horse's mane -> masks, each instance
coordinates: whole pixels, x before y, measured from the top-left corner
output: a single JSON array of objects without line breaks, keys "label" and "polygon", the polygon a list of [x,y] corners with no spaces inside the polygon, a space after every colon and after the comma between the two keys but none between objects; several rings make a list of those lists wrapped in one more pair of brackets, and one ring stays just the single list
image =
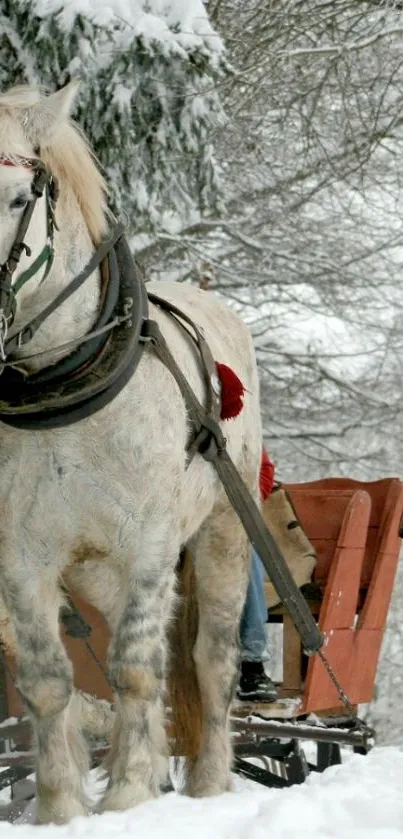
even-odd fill
[{"label": "horse's mane", "polygon": [[[72,120],[66,120],[52,136],[49,144],[41,146],[41,158],[58,180],[61,188],[61,198],[67,197],[68,187],[72,191],[79,205],[91,237],[95,244],[99,242],[107,226],[106,203],[107,187],[87,140],[77,125]],[[28,86],[17,86],[0,95],[0,150],[6,152],[11,157],[20,153],[19,147],[24,140],[24,124],[29,125],[29,109],[40,103],[46,114],[46,99],[39,88]],[[16,120],[22,131],[16,131]]]}]

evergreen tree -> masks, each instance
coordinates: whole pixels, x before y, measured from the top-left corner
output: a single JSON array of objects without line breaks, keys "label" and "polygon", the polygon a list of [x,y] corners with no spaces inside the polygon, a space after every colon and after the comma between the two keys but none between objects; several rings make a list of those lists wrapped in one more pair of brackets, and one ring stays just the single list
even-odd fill
[{"label": "evergreen tree", "polygon": [[117,207],[127,212],[130,232],[149,234],[186,222],[198,215],[218,210],[219,189],[211,142],[212,133],[223,118],[214,84],[224,69],[223,45],[211,27],[201,0],[175,0],[163,5],[156,0],[3,0],[0,15],[0,90],[21,83],[42,84],[49,90],[59,88],[73,76],[82,77],[82,86],[75,116],[87,134],[107,174]]}]

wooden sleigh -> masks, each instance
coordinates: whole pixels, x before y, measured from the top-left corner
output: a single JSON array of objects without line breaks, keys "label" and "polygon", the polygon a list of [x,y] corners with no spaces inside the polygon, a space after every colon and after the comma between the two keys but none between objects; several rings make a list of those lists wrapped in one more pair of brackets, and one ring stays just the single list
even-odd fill
[{"label": "wooden sleigh", "polygon": [[[372,482],[330,478],[307,483],[285,485],[298,517],[316,551],[318,560],[311,583],[302,589],[325,637],[326,657],[348,700],[348,707],[336,689],[320,657],[316,655],[308,659],[303,653],[300,638],[286,609],[280,603],[269,611],[269,623],[283,623],[283,674],[280,700],[271,706],[238,704],[234,713],[264,716],[268,722],[249,723],[249,732],[257,736],[253,765],[243,758],[252,754],[247,742],[248,726],[244,728],[245,746],[237,746],[236,769],[244,776],[269,786],[286,786],[304,781],[311,770],[322,771],[331,765],[341,763],[341,747],[347,745],[364,755],[374,742],[356,716],[359,706],[373,700],[377,667],[399,558],[402,531],[403,483],[395,477]],[[300,745],[305,739],[317,742],[316,763],[309,764]],[[320,719],[320,726],[303,723],[311,713]],[[271,585],[267,583],[267,601],[271,598]],[[257,756],[261,758],[264,767],[255,765]],[[242,734],[242,727],[239,723],[235,727]]]},{"label": "wooden sleigh", "polygon": [[[317,554],[317,563],[311,583],[302,587],[304,594],[324,636],[326,657],[352,706],[372,702],[376,672],[399,557],[403,506],[403,483],[395,477],[372,482],[362,482],[341,478],[329,478],[306,483],[284,485],[291,499],[297,515]],[[319,656],[308,658],[303,654],[300,638],[286,609],[280,603],[269,611],[268,621],[283,624],[283,675],[281,689],[282,698],[294,698],[294,703],[277,703],[270,713],[277,716],[305,716],[310,713],[325,715],[345,713],[346,709]],[[269,584],[267,584],[267,596],[269,601]]]},{"label": "wooden sleigh", "polygon": [[[391,478],[367,483],[341,478],[329,479],[302,484],[289,484],[287,488],[298,516],[316,550],[318,561],[313,577],[313,586],[305,586],[304,593],[324,635],[326,656],[351,703],[357,705],[372,701],[377,666],[399,558],[403,505],[403,485],[399,479]],[[311,657],[306,665],[296,633],[284,609],[280,605],[271,612],[269,620],[282,620],[284,626],[283,695],[300,695],[301,703],[298,713],[322,712],[340,708],[342,703],[319,657]]]}]

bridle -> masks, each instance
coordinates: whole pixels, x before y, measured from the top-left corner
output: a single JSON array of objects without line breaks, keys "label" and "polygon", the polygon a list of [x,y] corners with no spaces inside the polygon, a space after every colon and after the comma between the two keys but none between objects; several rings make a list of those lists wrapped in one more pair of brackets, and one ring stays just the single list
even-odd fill
[{"label": "bridle", "polygon": [[[58,186],[55,178],[39,157],[32,158],[17,156],[11,158],[4,155],[0,157],[0,165],[7,166],[20,166],[33,170],[34,174],[31,186],[32,198],[27,203],[22,213],[15,238],[6,261],[0,265],[0,358],[4,363],[10,350],[7,346],[7,339],[9,330],[15,318],[16,304],[16,293],[45,265],[45,269],[41,282],[47,277],[52,267],[54,256],[54,234],[57,227],[55,216],[55,208],[58,196]],[[23,272],[19,276],[17,280],[13,285],[13,277],[18,267],[23,251],[30,257],[31,251],[24,240],[30,224],[38,200],[45,194],[46,198],[47,226],[47,237],[45,245],[32,264]]]},{"label": "bridle", "polygon": [[[106,240],[99,245],[86,265],[55,298],[44,310],[27,324],[15,335],[8,337],[9,331],[14,321],[16,309],[16,296],[20,289],[45,266],[41,283],[46,279],[52,267],[54,258],[54,233],[58,229],[55,217],[55,209],[59,193],[57,179],[39,157],[0,156],[0,165],[11,166],[22,166],[33,170],[34,176],[31,187],[32,198],[27,204],[22,214],[16,235],[7,259],[0,267],[0,375],[5,367],[15,364],[11,354],[29,342],[46,319],[68,299],[98,268],[124,234],[124,227],[122,223],[114,222]],[[24,240],[34,213],[37,202],[45,194],[46,199],[47,227],[47,239],[45,245],[32,264],[13,281],[13,277],[18,266],[23,252],[30,256],[31,252]],[[48,353],[71,349],[83,341],[89,341],[98,336],[99,329],[92,331],[68,344],[53,348]],[[108,332],[125,320],[130,320],[131,314],[128,306],[126,313],[106,323],[99,324],[103,333]]]}]

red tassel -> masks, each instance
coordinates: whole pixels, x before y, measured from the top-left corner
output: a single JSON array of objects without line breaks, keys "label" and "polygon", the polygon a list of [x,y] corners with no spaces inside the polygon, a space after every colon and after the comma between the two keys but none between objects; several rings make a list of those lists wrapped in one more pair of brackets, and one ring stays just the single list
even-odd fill
[{"label": "red tassel", "polygon": [[245,391],[243,384],[235,373],[231,368],[224,364],[216,362],[216,366],[221,385],[221,411],[220,418],[223,420],[232,419],[239,415],[243,407],[243,398]]},{"label": "red tassel", "polygon": [[265,500],[269,496],[273,489],[274,484],[275,466],[271,461],[268,455],[267,450],[263,447],[262,451],[260,472],[259,479],[259,486],[262,499]]}]

